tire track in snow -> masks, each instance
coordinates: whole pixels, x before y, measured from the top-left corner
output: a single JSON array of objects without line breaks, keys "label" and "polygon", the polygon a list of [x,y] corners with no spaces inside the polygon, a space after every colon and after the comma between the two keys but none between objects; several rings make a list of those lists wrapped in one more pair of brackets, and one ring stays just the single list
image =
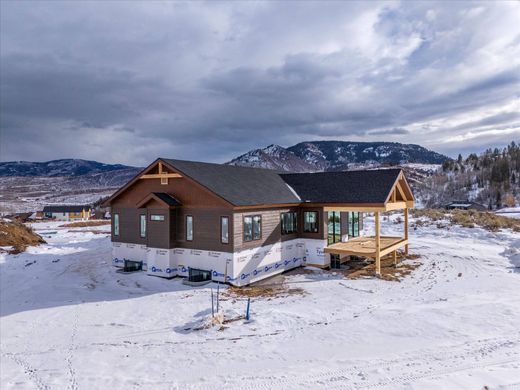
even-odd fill
[{"label": "tire track in snow", "polygon": [[[322,373],[296,377],[288,377],[282,373],[280,378],[273,376],[262,378],[243,377],[245,383],[252,378],[257,382],[247,386],[240,385],[240,389],[301,388],[299,387],[312,388],[319,386],[325,386],[329,389],[339,388],[346,389],[373,388],[398,385],[416,381],[425,378],[441,377],[456,372],[520,362],[520,339],[502,338],[492,338],[494,339],[479,340],[470,344],[456,345],[450,347],[440,348],[434,351],[428,350],[417,351],[402,358],[387,360],[379,360],[372,362],[358,362],[351,368],[334,370]],[[390,376],[385,378],[375,378],[371,380],[368,376],[373,375],[381,376],[380,371],[388,372]],[[498,352],[504,355],[497,359],[492,356]],[[228,383],[226,387],[234,387],[234,382]],[[401,372],[395,376],[391,376],[392,372]],[[403,373],[403,367],[407,367],[408,371]],[[468,362],[473,359],[479,359],[478,361]],[[431,364],[437,362],[437,367]]]}]

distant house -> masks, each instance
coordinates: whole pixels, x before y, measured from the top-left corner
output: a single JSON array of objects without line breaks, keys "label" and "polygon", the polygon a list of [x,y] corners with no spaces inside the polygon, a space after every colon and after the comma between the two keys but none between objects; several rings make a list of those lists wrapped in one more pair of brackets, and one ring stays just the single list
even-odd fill
[{"label": "distant house", "polygon": [[91,216],[91,207],[87,205],[58,205],[54,206],[44,206],[43,213],[46,218],[51,218],[51,219],[67,221],[74,220],[88,220]]},{"label": "distant house", "polygon": [[486,207],[480,204],[466,200],[467,201],[453,201],[445,206],[445,209],[450,210],[456,209],[463,210],[469,210],[486,211],[487,209]]}]

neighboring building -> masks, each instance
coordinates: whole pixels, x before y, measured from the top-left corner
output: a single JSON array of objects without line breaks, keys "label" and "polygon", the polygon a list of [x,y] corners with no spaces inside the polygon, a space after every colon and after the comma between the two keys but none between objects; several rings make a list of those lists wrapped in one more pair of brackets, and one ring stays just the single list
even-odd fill
[{"label": "neighboring building", "polygon": [[43,210],[44,217],[57,220],[69,221],[84,220],[88,220],[91,216],[91,207],[87,205],[56,205],[54,206],[45,206]]},{"label": "neighboring building", "polygon": [[445,209],[450,210],[456,209],[465,210],[469,210],[486,211],[487,209],[486,207],[480,204],[474,202],[466,201],[468,200],[464,201],[454,201],[446,205],[445,204]]},{"label": "neighboring building", "polygon": [[[113,254],[113,264],[121,267],[125,260],[141,261],[148,274],[165,277],[184,276],[193,280],[210,279],[229,282],[234,285],[244,285],[301,265],[312,265],[327,267],[337,265],[354,254],[374,258],[376,262],[376,270],[380,272],[380,257],[394,252],[401,247],[408,248],[408,208],[414,207],[414,198],[402,171],[398,169],[340,172],[290,174],[264,169],[165,159],[158,159],[107,200],[105,204],[111,207]],[[379,230],[379,212],[405,209],[405,238],[381,236]],[[356,238],[362,230],[364,212],[374,212],[376,216],[376,237]]]}]

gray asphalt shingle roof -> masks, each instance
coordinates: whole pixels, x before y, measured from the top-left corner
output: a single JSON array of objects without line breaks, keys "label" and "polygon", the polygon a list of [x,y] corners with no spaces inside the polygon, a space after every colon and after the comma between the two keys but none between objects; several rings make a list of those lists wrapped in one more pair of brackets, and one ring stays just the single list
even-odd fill
[{"label": "gray asphalt shingle roof", "polygon": [[282,179],[279,175],[277,171],[257,168],[252,168],[218,164],[166,159],[161,159],[164,161],[218,195],[232,204],[236,206],[247,206],[269,204],[299,203],[299,200]]},{"label": "gray asphalt shingle roof", "polygon": [[400,169],[382,169],[378,170],[345,171],[337,172],[305,173],[281,174],[282,179],[296,191],[302,200],[302,202],[325,203],[351,203],[349,204],[362,203],[368,204],[375,203],[384,203],[391,191],[401,171]]},{"label": "gray asphalt shingle roof", "polygon": [[309,173],[284,173],[273,170],[207,163],[167,159],[161,159],[179,171],[199,183],[235,206],[248,206],[307,202],[320,203],[384,203],[400,173],[401,169],[391,169],[337,172]]},{"label": "gray asphalt shingle roof", "polygon": [[160,192],[154,192],[153,194],[170,206],[177,206],[181,205],[181,203],[169,194]]}]

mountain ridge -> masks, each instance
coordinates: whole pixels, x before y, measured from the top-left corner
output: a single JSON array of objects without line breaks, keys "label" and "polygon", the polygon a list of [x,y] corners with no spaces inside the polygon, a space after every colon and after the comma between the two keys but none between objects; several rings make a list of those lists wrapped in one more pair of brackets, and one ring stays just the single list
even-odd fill
[{"label": "mountain ridge", "polygon": [[10,177],[14,176],[27,177],[49,177],[72,176],[78,176],[129,169],[140,169],[140,168],[118,164],[107,164],[91,160],[75,159],[59,159],[42,162],[16,161],[0,162],[0,177]]},{"label": "mountain ridge", "polygon": [[383,165],[397,165],[410,163],[429,164],[440,164],[447,160],[452,160],[448,157],[415,144],[405,144],[394,142],[362,142],[340,141],[309,141],[299,143],[286,148],[278,145],[272,144],[264,148],[254,149],[237,157],[226,163],[232,165],[267,168],[286,171],[303,172],[345,170],[355,168],[360,165],[378,166]]}]

